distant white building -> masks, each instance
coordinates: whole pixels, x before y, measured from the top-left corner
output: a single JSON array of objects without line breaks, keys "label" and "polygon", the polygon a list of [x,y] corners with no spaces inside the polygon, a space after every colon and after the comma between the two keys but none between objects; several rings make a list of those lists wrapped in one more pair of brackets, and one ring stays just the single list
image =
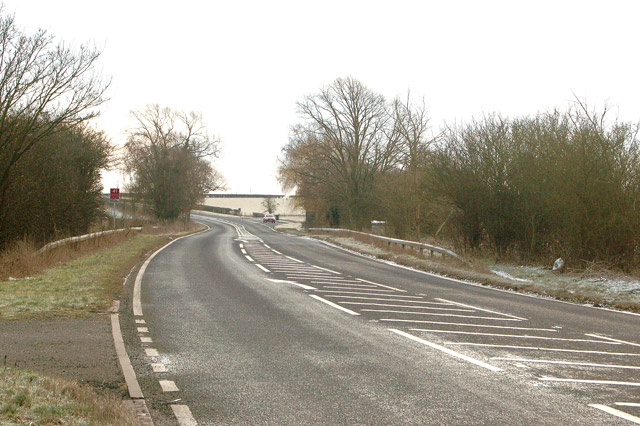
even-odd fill
[{"label": "distant white building", "polygon": [[305,216],[305,210],[295,206],[295,197],[287,197],[283,195],[257,194],[207,194],[204,200],[204,205],[216,208],[233,210],[233,213],[245,216],[259,215],[264,214],[266,210],[263,205],[266,198],[272,198],[276,203],[275,214],[282,216]]}]

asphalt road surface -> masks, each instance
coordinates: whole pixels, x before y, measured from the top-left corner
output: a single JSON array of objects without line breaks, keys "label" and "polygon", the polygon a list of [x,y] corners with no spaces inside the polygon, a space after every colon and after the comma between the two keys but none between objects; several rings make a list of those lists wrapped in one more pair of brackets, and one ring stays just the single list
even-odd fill
[{"label": "asphalt road surface", "polygon": [[[173,242],[149,261],[139,284],[139,305],[135,295],[124,303],[122,321],[127,347],[155,424],[300,425],[623,425],[640,423],[640,316],[554,301],[472,285],[368,259],[315,240],[282,234],[260,221],[200,213],[191,216],[211,229]],[[134,273],[126,284],[133,287]]]}]

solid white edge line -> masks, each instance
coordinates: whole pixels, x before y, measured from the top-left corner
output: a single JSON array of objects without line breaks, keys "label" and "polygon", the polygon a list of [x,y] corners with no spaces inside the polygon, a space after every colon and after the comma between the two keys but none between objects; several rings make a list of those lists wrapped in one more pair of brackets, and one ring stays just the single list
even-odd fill
[{"label": "solid white edge line", "polygon": [[596,380],[580,379],[562,378],[544,377],[539,378],[540,381],[561,382],[592,384],[614,385],[627,386],[640,387],[640,382],[626,382],[618,381]]},{"label": "solid white edge line", "polygon": [[306,290],[316,290],[316,288],[314,287],[292,281],[286,280],[270,279],[266,279],[269,281],[276,283],[285,283],[297,286],[302,288]]},{"label": "solid white edge line", "polygon": [[325,299],[316,295],[311,295],[309,296],[324,303],[335,308],[354,316],[359,316],[360,314],[351,310],[345,308],[332,302]]},{"label": "solid white edge line", "polygon": [[614,405],[621,406],[636,407],[640,407],[640,403],[622,402],[615,402]]},{"label": "solid white edge line", "polygon": [[598,409],[607,413],[621,418],[632,422],[640,425],[640,418],[608,406],[600,404],[589,404],[590,407]]},{"label": "solid white edge line", "polygon": [[142,279],[147,267],[153,258],[162,251],[169,246],[179,240],[196,235],[200,233],[205,232],[211,229],[207,224],[207,229],[191,234],[181,237],[175,239],[160,248],[147,258],[139,270],[134,283],[133,295],[133,299],[132,303],[133,307],[133,312],[134,316],[143,316],[141,305],[141,285]]},{"label": "solid white edge line", "polygon": [[445,302],[451,303],[456,305],[468,307],[474,309],[485,312],[501,315],[517,319],[524,321],[526,321],[529,319],[516,316],[510,314],[506,314],[501,312],[494,311],[470,305],[452,301],[447,299],[439,298],[435,298],[435,300],[439,300]]},{"label": "solid white edge line", "polygon": [[598,338],[620,343],[621,344],[625,344],[633,346],[640,347],[640,344],[635,343],[621,340],[607,337],[595,334],[585,334],[586,336]]},{"label": "solid white edge line", "polygon": [[270,270],[259,264],[255,263],[254,262],[255,266],[256,266],[262,270],[267,273],[270,273]]},{"label": "solid white edge line", "polygon": [[170,406],[180,426],[196,426],[198,424],[192,415],[187,405],[180,405],[172,404]]},{"label": "solid white edge line", "polygon": [[435,349],[476,365],[487,369],[494,372],[498,372],[502,371],[502,369],[454,351],[437,344],[427,341],[418,337],[402,331],[395,329],[387,329],[394,333]]}]

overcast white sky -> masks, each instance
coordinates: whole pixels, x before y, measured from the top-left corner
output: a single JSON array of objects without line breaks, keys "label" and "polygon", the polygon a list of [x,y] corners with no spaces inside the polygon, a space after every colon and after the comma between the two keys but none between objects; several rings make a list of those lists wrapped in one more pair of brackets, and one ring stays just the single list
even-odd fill
[{"label": "overcast white sky", "polygon": [[[352,76],[390,99],[411,89],[412,95],[425,98],[435,131],[445,122],[464,121],[495,111],[509,116],[526,115],[569,104],[574,94],[598,108],[608,101],[622,120],[640,122],[639,24],[640,1],[524,1],[371,1],[328,0],[318,1],[198,1],[192,0],[170,1],[4,0],[5,13],[15,13],[17,24],[30,32],[42,27],[60,39],[77,44],[92,40],[103,52],[100,63],[105,75],[113,78],[110,97],[96,125],[106,131],[115,144],[123,145],[130,112],[152,102],[177,109],[202,111],[210,131],[224,139],[223,153],[215,165],[225,176],[231,193],[282,193],[276,179],[276,163],[282,147],[287,143],[289,127],[297,121],[295,103],[339,77]],[[104,179],[106,188],[118,184],[118,174],[111,173]]]}]

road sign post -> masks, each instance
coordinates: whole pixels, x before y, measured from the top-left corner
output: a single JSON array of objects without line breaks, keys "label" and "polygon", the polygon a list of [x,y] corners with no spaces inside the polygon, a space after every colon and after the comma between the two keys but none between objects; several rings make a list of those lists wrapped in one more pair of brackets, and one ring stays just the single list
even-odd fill
[{"label": "road sign post", "polygon": [[112,202],[113,206],[113,226],[115,230],[116,224],[116,205],[119,201],[120,199],[119,188],[110,188],[110,201]]}]

